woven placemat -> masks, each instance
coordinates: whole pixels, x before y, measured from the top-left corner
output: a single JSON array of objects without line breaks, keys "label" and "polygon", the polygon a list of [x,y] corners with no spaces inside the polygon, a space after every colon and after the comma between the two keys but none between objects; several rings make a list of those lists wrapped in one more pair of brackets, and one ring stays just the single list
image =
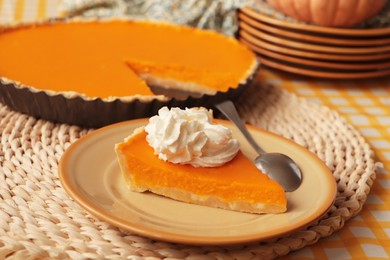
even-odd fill
[{"label": "woven placemat", "polygon": [[124,232],[92,216],[69,198],[59,182],[57,169],[60,158],[69,145],[92,130],[74,126],[55,124],[14,112],[0,104],[1,149],[0,154],[0,259],[145,259],[271,259],[312,244],[342,228],[345,222],[360,211],[366,199],[375,178],[375,165],[373,152],[360,134],[335,112],[323,106],[309,102],[279,88],[254,84],[241,98],[237,104],[242,117],[248,122],[291,139],[318,155],[332,171],[339,187],[337,197],[329,212],[313,225],[288,236],[250,245],[228,246],[191,246],[151,240],[137,235]]}]

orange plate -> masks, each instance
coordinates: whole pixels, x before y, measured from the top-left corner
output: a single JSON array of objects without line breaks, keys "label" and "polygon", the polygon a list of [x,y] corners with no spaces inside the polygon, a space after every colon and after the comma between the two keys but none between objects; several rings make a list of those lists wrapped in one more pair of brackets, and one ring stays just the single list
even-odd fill
[{"label": "orange plate", "polygon": [[272,43],[291,48],[301,50],[315,52],[323,53],[340,54],[376,54],[390,51],[390,45],[383,46],[369,47],[338,47],[322,45],[308,43],[298,42],[294,40],[290,40],[266,33],[267,32],[260,31],[250,26],[241,23],[242,28],[245,28],[245,31],[250,32],[251,34],[259,39],[262,39]]},{"label": "orange plate", "polygon": [[248,42],[255,46],[259,46],[259,47],[277,52],[295,56],[308,58],[324,60],[345,61],[361,61],[382,60],[388,60],[390,57],[390,52],[378,53],[379,54],[353,55],[333,54],[314,52],[300,50],[292,49],[267,42],[255,37],[248,33],[240,29],[239,34],[239,38],[244,39]]},{"label": "orange plate", "polygon": [[[249,25],[255,29],[265,31],[272,34],[281,36],[300,41],[307,42],[319,43],[323,44],[343,46],[367,46],[390,45],[390,35],[384,36],[381,38],[360,38],[348,39],[337,36],[334,38],[332,38],[336,36],[323,35],[319,34],[313,34],[309,32],[284,29],[280,27],[275,27],[259,21],[253,19],[241,12],[238,12],[239,23],[239,27],[243,29]],[[252,34],[256,35],[255,33]]]},{"label": "orange plate", "polygon": [[365,70],[386,69],[390,69],[390,62],[381,62],[359,63],[351,63],[331,62],[321,61],[301,58],[290,56],[267,50],[263,48],[253,45],[245,40],[246,39],[241,39],[241,42],[257,53],[270,57],[289,62],[321,68],[325,68],[337,70],[337,69],[342,70]]},{"label": "orange plate", "polygon": [[278,59],[268,58],[262,55],[258,57],[261,63],[269,67],[288,72],[301,75],[319,78],[336,79],[362,79],[378,77],[386,76],[390,75],[390,68],[382,70],[373,70],[354,72],[341,72],[333,70],[327,70],[319,68],[315,68],[311,66],[302,66],[301,64],[291,63],[287,63],[284,61]]},{"label": "orange plate", "polygon": [[265,15],[258,12],[252,9],[248,8],[241,8],[240,11],[257,20],[270,24],[287,28],[318,33],[328,34],[333,35],[337,35],[359,37],[368,37],[377,36],[390,35],[390,27],[383,28],[369,29],[345,29],[326,27],[297,23],[294,23],[276,19]]},{"label": "orange plate", "polygon": [[[252,127],[248,127],[255,139],[261,141],[262,145],[266,151],[275,152],[282,152],[290,156],[298,163],[303,173],[303,181],[300,187],[293,192],[286,193],[288,204],[287,212],[280,214],[250,214],[184,203],[150,193],[131,192],[126,185],[117,162],[114,145],[120,142],[136,128],[146,124],[148,119],[125,122],[98,129],[80,139],[71,145],[62,156],[59,166],[59,175],[62,185],[71,197],[89,212],[101,219],[124,230],[154,239],[180,243],[208,245],[220,245],[246,243],[279,237],[303,228],[316,221],[328,211],[336,196],[336,183],[332,174],[323,162],[311,152],[291,141],[271,133]],[[232,129],[234,137],[240,141],[242,151],[250,158],[257,157],[255,152],[231,123],[223,120],[217,121]]]}]

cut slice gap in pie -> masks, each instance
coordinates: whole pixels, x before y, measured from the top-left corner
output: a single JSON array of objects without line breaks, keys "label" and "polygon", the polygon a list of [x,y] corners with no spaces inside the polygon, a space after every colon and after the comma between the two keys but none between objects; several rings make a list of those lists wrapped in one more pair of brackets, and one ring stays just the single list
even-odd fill
[{"label": "cut slice gap in pie", "polygon": [[131,70],[141,78],[145,80],[148,85],[154,86],[158,86],[162,88],[185,91],[189,93],[195,93],[214,94],[218,91],[226,91],[227,86],[233,87],[240,83],[236,76],[232,73],[226,71],[223,72],[207,69],[196,68],[173,63],[165,64],[142,60],[126,59],[124,60]]}]

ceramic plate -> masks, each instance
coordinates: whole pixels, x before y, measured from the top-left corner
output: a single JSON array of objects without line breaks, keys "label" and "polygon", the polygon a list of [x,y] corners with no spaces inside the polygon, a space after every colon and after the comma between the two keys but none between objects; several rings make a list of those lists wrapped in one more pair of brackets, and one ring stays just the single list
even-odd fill
[{"label": "ceramic plate", "polygon": [[[312,223],[325,214],[332,204],[336,194],[336,184],[332,174],[320,159],[310,152],[291,141],[250,126],[250,131],[266,151],[283,152],[292,157],[301,167],[303,174],[303,183],[295,192],[286,193],[288,204],[288,212],[281,214],[250,214],[184,203],[149,193],[138,193],[129,191],[121,174],[114,149],[114,145],[120,142],[136,128],[146,124],[147,119],[122,122],[96,130],[80,139],[70,146],[62,156],[59,167],[59,174],[62,185],[71,197],[88,211],[97,217],[124,230],[154,239],[180,243],[206,245],[238,244],[263,240],[284,235],[303,228]],[[256,154],[232,125],[225,121],[218,121],[232,129],[235,137],[240,141],[242,150],[249,158],[254,158]]]},{"label": "ceramic plate", "polygon": [[[299,50],[314,52],[322,53],[341,54],[355,54],[359,55],[364,54],[379,54],[390,51],[390,45],[369,47],[337,47],[333,46],[321,45],[313,43],[309,43],[299,42],[295,40],[290,40],[266,33],[267,32],[258,31],[249,26],[245,26],[246,31],[252,34],[253,41],[256,41],[257,39],[261,39],[277,45]],[[239,30],[240,35],[244,34],[243,30]]]},{"label": "ceramic plate", "polygon": [[262,48],[276,52],[298,57],[313,59],[325,60],[345,62],[354,61],[360,62],[367,61],[374,61],[379,60],[384,61],[390,59],[390,52],[380,53],[376,54],[358,55],[354,54],[350,55],[322,53],[306,51],[298,50],[287,47],[279,46],[275,44],[272,44],[250,35],[250,34],[240,29],[238,37],[241,42],[243,38],[246,42],[250,42],[254,46],[258,46]]},{"label": "ceramic plate", "polygon": [[275,52],[256,46],[243,39],[240,39],[242,43],[243,43],[251,49],[258,54],[265,55],[265,56],[293,63],[327,69],[339,70],[340,72],[345,71],[358,71],[363,70],[390,69],[390,61],[384,62],[374,62],[376,61],[362,63],[356,62],[333,62],[321,61],[296,57]]},{"label": "ceramic plate", "polygon": [[327,27],[305,24],[299,23],[295,23],[281,20],[262,14],[250,8],[241,8],[240,11],[253,18],[260,21],[276,26],[292,29],[312,32],[317,33],[335,35],[341,35],[344,37],[364,37],[385,36],[390,35],[390,27],[380,28],[358,29],[351,29],[339,28]]},{"label": "ceramic plate", "polygon": [[253,19],[241,12],[238,12],[239,23],[239,27],[241,28],[246,25],[251,27],[256,31],[253,31],[255,36],[259,31],[264,31],[270,33],[274,35],[278,35],[284,38],[288,38],[293,39],[300,42],[307,42],[318,43],[326,45],[349,46],[371,46],[386,45],[390,44],[390,35],[382,37],[368,38],[344,38],[340,36],[333,37],[332,35],[326,35],[326,36],[319,34],[302,31],[299,31],[270,25],[257,20],[257,21]]},{"label": "ceramic plate", "polygon": [[385,69],[371,70],[351,72],[346,72],[334,70],[327,70],[319,68],[316,68],[312,66],[308,66],[296,63],[288,62],[281,60],[260,55],[258,58],[263,65],[276,69],[291,73],[312,77],[318,78],[337,79],[341,80],[354,79],[364,79],[380,77],[384,77],[390,75],[390,68]]}]

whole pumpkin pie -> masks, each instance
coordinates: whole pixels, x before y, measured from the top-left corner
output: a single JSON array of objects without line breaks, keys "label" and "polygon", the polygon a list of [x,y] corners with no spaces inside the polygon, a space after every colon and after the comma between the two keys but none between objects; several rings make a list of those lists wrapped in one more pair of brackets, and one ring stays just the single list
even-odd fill
[{"label": "whole pumpkin pie", "polygon": [[[50,120],[93,126],[99,126],[126,119],[150,116],[158,109],[170,102],[171,98],[164,95],[164,91],[160,91],[155,94],[151,89],[155,88],[182,91],[201,95],[216,96],[235,91],[247,83],[256,70],[257,66],[255,55],[248,49],[233,38],[229,38],[215,32],[164,23],[123,20],[108,20],[106,21],[74,21],[46,23],[8,28],[3,28],[0,32],[0,69],[1,101],[19,111]],[[29,106],[20,101],[23,96],[27,100],[35,99],[37,104]],[[194,105],[185,100],[179,106]],[[61,111],[68,110],[65,114]]]},{"label": "whole pumpkin pie", "polygon": [[[125,180],[132,191],[139,192],[148,191],[184,202],[238,211],[253,213],[280,213],[286,211],[286,199],[284,190],[278,183],[259,171],[250,159],[245,156],[239,149],[232,153],[237,143],[226,142],[227,137],[224,133],[221,138],[217,138],[216,145],[208,146],[201,136],[203,130],[199,130],[199,125],[193,120],[199,120],[186,115],[184,121],[190,121],[189,123],[181,121],[180,123],[170,121],[165,124],[161,121],[157,123],[158,132],[156,138],[164,138],[161,145],[161,140],[150,140],[150,127],[136,129],[124,142],[117,144],[115,148],[120,166]],[[156,147],[151,146],[156,142],[160,143],[159,151],[166,150],[164,155],[156,155]],[[209,135],[215,137],[216,132],[220,136],[225,130],[221,129]],[[206,126],[203,131],[209,131],[214,128],[214,124]],[[188,143],[184,144],[181,138],[188,139]],[[187,155],[189,150],[196,158]],[[188,130],[188,126],[192,126],[195,131]],[[175,131],[179,128],[171,125],[180,126],[180,132]],[[229,144],[221,147],[221,143]],[[210,157],[212,153],[215,160]]]}]

